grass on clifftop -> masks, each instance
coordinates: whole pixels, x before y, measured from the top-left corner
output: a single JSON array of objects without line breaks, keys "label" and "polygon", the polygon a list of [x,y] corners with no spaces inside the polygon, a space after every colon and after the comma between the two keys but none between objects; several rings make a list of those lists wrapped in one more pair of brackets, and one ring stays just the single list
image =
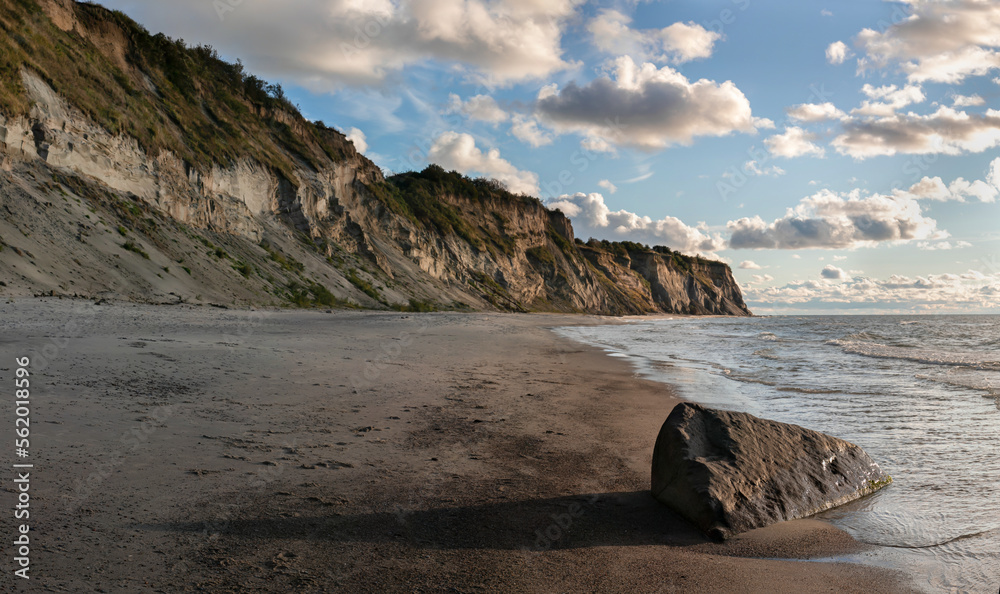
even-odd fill
[{"label": "grass on clifftop", "polygon": [[[27,115],[31,106],[19,74],[24,67],[36,73],[70,103],[111,133],[129,135],[152,157],[166,149],[204,172],[214,164],[227,165],[240,158],[250,157],[289,176],[296,158],[315,167],[327,158],[336,162],[356,153],[352,143],[336,130],[306,121],[285,96],[281,86],[269,84],[244,70],[242,63],[228,64],[209,46],[192,47],[161,34],[154,35],[122,13],[89,3],[75,4],[75,15],[85,33],[60,31],[34,0],[0,0],[0,112],[7,116]],[[100,39],[102,50],[90,40]]]},{"label": "grass on clifftop", "polygon": [[514,243],[506,232],[503,214],[493,211],[491,220],[486,212],[474,222],[464,216],[460,210],[447,202],[446,197],[460,197],[482,205],[491,202],[501,205],[512,204],[530,205],[541,208],[542,204],[537,198],[510,192],[500,181],[484,178],[470,178],[455,171],[448,171],[433,163],[420,172],[406,172],[389,177],[385,182],[368,187],[370,191],[391,211],[429,230],[435,230],[444,236],[454,233],[477,249],[487,249],[492,252],[513,255]]}]

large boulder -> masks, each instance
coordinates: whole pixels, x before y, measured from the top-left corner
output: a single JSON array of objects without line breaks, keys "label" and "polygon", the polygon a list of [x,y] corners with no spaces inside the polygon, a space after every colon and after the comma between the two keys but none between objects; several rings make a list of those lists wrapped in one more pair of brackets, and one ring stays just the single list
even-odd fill
[{"label": "large boulder", "polygon": [[749,414],[710,409],[696,404],[682,403],[675,407],[663,425],[656,442],[652,462],[652,494],[715,539],[722,540],[739,533],[781,521],[805,517],[868,495],[891,483],[891,479],[858,445],[798,426],[762,419]]}]

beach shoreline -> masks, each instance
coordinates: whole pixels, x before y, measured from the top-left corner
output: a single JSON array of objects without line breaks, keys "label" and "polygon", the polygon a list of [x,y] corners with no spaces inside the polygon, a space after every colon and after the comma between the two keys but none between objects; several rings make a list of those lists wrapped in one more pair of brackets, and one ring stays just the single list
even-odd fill
[{"label": "beach shoreline", "polygon": [[[9,380],[9,359],[37,352],[45,364],[35,368],[33,415],[38,510],[33,530],[34,589],[134,591],[460,591],[536,592],[543,591],[662,592],[667,591],[914,592],[905,574],[874,566],[801,561],[862,554],[869,549],[827,523],[800,519],[744,534],[721,544],[710,541],[648,495],[650,454],[659,427],[679,399],[669,386],[640,378],[628,362],[558,335],[551,328],[620,321],[590,316],[534,314],[416,314],[354,311],[238,310],[26,299],[0,305],[4,381]],[[3,532],[12,535],[12,519],[4,516]],[[18,585],[9,571],[0,582]]]}]

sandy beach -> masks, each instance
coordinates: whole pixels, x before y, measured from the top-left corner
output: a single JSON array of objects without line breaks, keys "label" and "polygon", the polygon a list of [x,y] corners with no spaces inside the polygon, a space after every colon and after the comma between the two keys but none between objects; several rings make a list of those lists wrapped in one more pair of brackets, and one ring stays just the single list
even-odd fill
[{"label": "sandy beach", "polygon": [[[413,314],[342,311],[238,311],[206,307],[109,304],[54,299],[0,303],[0,376],[5,387],[4,432],[14,432],[13,379],[14,357],[31,356],[31,581],[13,576],[13,515],[3,514],[3,587],[19,591],[122,592],[912,592],[907,576],[884,568],[810,561],[866,551],[845,533],[817,520],[792,521],[714,544],[648,494],[650,456],[656,433],[677,399],[668,386],[639,379],[627,363],[556,336],[551,327],[614,322],[610,319],[563,315]],[[10,509],[18,496],[8,478],[2,497]]]}]

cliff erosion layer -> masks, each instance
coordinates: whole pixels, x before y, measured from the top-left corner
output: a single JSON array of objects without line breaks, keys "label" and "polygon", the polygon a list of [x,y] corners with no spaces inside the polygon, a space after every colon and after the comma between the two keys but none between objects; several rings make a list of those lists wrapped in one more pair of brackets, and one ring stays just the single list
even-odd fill
[{"label": "cliff erosion layer", "polygon": [[468,178],[435,166],[387,178],[338,131],[304,119],[276,87],[218,59],[210,48],[189,48],[162,35],[152,35],[120,13],[66,0],[0,0],[0,215],[0,294],[17,295],[45,293],[119,297],[142,301],[312,305],[410,309],[496,309],[518,311],[569,311],[608,314],[671,313],[749,315],[738,287],[727,265],[633,243],[579,242],[564,214],[546,209],[536,198],[511,194],[495,181]]}]

